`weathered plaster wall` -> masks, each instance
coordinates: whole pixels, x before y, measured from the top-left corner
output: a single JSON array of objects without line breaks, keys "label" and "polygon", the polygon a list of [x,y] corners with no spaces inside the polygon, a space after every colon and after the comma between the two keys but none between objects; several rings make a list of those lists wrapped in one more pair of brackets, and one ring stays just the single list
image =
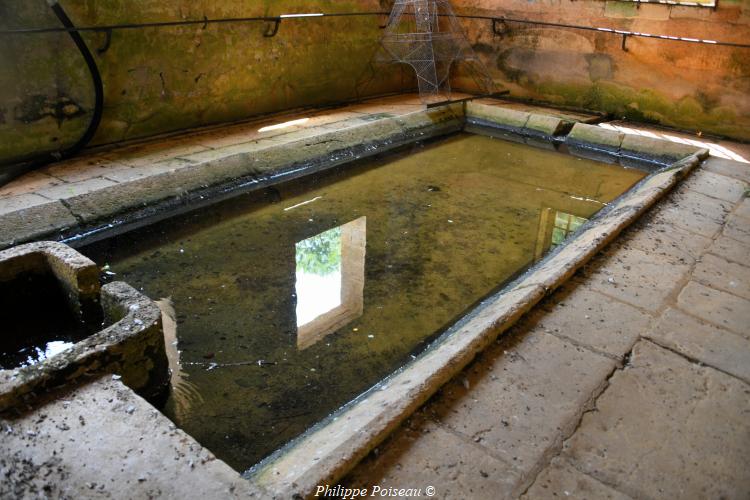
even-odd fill
[{"label": "weathered plaster wall", "polygon": [[[257,114],[350,98],[355,96],[355,80],[361,75],[376,48],[383,19],[375,16],[284,21],[276,37],[264,38],[265,23],[216,24],[114,31],[110,49],[101,55],[94,51],[103,44],[104,34],[88,32],[83,35],[97,60],[105,86],[105,113],[93,144],[113,142],[192,127],[241,119]],[[56,150],[72,144],[85,131],[93,104],[93,92],[89,74],[75,46],[65,33],[38,35],[3,36],[0,46],[0,164],[42,151]],[[386,11],[390,2],[377,0],[184,0],[64,0],[60,1],[76,25],[83,26],[210,18],[244,17],[306,12]],[[57,27],[61,25],[44,0],[11,0],[0,2],[0,27]],[[379,71],[375,80],[365,88],[368,93],[395,91],[401,88],[401,70]]]},{"label": "weathered plaster wall", "polygon": [[[487,65],[499,85],[511,90],[513,95],[555,103],[611,112],[635,120],[653,122],[689,130],[707,132],[750,140],[750,49],[723,47],[629,37],[626,52],[621,50],[622,37],[604,33],[507,23],[508,32],[502,36],[493,36],[491,23],[487,21],[467,21],[465,25],[475,48]],[[463,13],[612,28],[631,31],[746,43],[750,43],[750,0],[718,0],[718,9],[598,0],[453,0],[456,10]],[[456,85],[470,86],[459,77]]]}]

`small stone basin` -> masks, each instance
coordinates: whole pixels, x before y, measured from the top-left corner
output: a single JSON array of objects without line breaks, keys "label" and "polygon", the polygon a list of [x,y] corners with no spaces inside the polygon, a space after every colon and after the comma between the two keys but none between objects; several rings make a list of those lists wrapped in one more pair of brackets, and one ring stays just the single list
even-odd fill
[{"label": "small stone basin", "polygon": [[0,252],[0,303],[3,309],[0,340],[0,412],[19,405],[44,390],[73,383],[97,374],[111,373],[147,399],[156,399],[167,390],[169,376],[159,307],[155,303],[125,283],[116,281],[100,287],[99,270],[95,263],[68,246],[58,242],[39,242],[19,246]]}]

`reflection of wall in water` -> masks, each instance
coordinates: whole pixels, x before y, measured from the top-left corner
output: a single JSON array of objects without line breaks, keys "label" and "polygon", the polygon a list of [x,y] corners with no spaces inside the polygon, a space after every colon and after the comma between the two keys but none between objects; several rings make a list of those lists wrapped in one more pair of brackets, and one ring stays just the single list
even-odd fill
[{"label": "reflection of wall in water", "polygon": [[[336,265],[336,269],[332,271],[334,279],[338,280],[337,284],[340,289],[340,297],[336,304],[324,305],[323,309],[315,311],[316,316],[302,324],[298,308],[297,323],[297,347],[301,350],[309,347],[362,315],[364,304],[363,298],[366,242],[366,217],[361,217],[353,221],[315,236],[310,239],[320,238],[335,231],[333,244],[339,245],[340,251]],[[324,293],[324,290],[302,289],[299,280],[296,288],[298,305],[304,301],[315,307],[315,296]],[[300,260],[300,252],[306,252],[306,247],[299,242],[296,246],[298,263]],[[298,274],[300,269],[298,264]]]}]

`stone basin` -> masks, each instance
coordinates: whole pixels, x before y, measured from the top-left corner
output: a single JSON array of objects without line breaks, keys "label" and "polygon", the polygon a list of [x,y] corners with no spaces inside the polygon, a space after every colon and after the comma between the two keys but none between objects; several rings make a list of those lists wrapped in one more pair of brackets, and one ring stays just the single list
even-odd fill
[{"label": "stone basin", "polygon": [[98,268],[94,262],[64,244],[55,242],[38,242],[19,246],[0,252],[0,292],[12,305],[4,304],[4,325],[0,343],[4,352],[32,336],[42,344],[59,333],[59,329],[68,324],[76,326],[75,341],[68,342],[60,351],[38,348],[39,360],[0,370],[0,412],[21,405],[42,391],[87,380],[94,376],[110,373],[147,399],[155,400],[168,389],[169,374],[164,342],[160,310],[156,304],[124,282],[113,282],[100,287]]}]

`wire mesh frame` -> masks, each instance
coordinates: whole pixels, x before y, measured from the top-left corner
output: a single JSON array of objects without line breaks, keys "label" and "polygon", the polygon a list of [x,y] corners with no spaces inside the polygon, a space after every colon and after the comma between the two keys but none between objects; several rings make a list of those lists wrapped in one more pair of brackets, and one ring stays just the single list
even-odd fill
[{"label": "wire mesh frame", "polygon": [[460,61],[467,62],[467,70],[483,94],[491,94],[494,88],[493,80],[473,50],[448,0],[396,0],[392,10],[380,44],[384,50],[379,52],[376,58],[377,63],[396,62],[410,65],[415,71],[421,100],[425,103],[436,100],[451,99],[450,72],[454,63]]}]

